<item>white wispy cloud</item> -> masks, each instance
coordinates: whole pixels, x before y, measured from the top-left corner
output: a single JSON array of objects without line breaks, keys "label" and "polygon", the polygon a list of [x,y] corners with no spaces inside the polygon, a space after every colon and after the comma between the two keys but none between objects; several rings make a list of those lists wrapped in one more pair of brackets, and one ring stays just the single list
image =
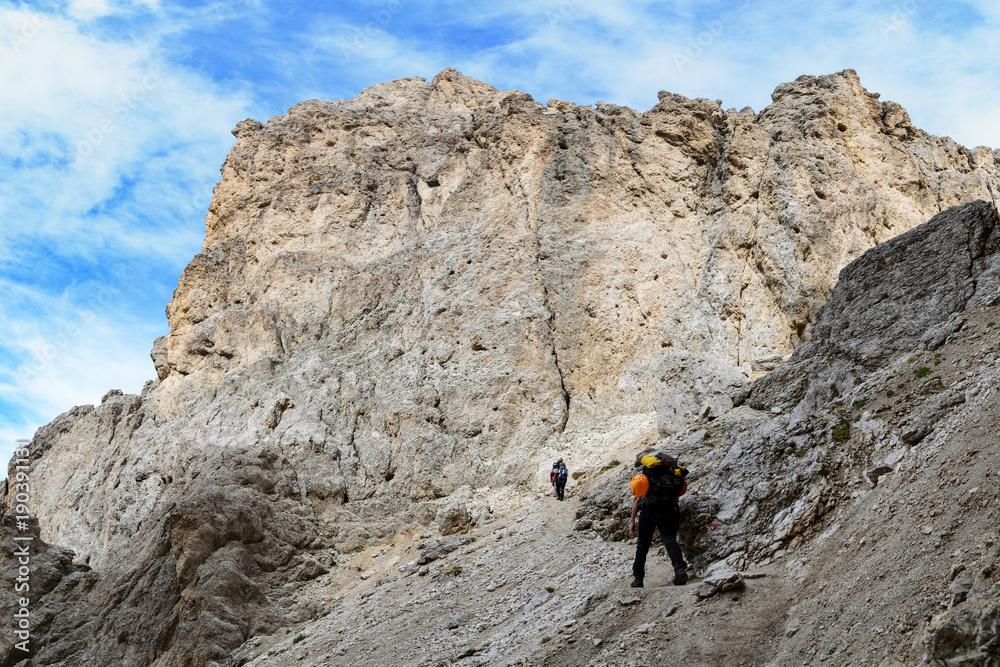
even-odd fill
[{"label": "white wispy cloud", "polygon": [[[166,64],[152,46],[106,43],[80,33],[74,22],[58,17],[19,11],[0,10],[0,34],[39,16],[44,23],[36,35],[12,49],[0,42],[0,57],[16,64],[0,71],[0,88],[14,93],[0,97],[0,114],[6,121],[0,129],[0,143],[20,146],[19,165],[0,188],[0,211],[6,220],[24,220],[24,224],[5,224],[1,235],[27,240],[40,234],[59,243],[59,249],[71,254],[92,247],[135,247],[142,232],[116,216],[113,220],[93,212],[97,205],[131,195],[123,192],[123,183],[138,196],[149,197],[154,194],[142,189],[148,184],[172,183],[174,188],[203,190],[205,181],[214,179],[218,164],[207,163],[198,148],[208,142],[224,155],[233,118],[240,117],[245,99],[218,96],[206,82]],[[177,262],[181,257],[174,242],[163,245],[158,239],[173,241],[177,236],[157,234],[143,248]],[[168,207],[177,199],[167,199]]]}]

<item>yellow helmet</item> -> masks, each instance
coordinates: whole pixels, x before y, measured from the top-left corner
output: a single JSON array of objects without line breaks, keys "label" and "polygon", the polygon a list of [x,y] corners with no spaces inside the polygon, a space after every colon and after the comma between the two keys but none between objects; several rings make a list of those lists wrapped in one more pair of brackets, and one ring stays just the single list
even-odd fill
[{"label": "yellow helmet", "polygon": [[645,475],[640,473],[634,476],[631,481],[631,489],[633,494],[637,497],[642,497],[646,495],[649,489],[649,483],[648,479]]}]

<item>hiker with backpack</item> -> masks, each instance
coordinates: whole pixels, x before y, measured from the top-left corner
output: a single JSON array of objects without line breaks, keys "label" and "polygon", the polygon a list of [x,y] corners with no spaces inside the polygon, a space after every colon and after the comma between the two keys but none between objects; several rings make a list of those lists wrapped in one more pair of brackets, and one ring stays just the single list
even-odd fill
[{"label": "hiker with backpack", "polygon": [[568,469],[560,457],[553,465],[550,475],[550,480],[558,500],[564,500],[564,493],[565,487],[568,477]]},{"label": "hiker with backpack", "polygon": [[[636,554],[633,566],[633,588],[642,588],[647,554],[652,542],[654,530],[659,529],[661,539],[674,567],[673,585],[684,585],[687,581],[687,566],[676,538],[679,525],[678,498],[687,491],[686,470],[676,459],[664,453],[658,453],[641,457],[642,472],[632,478],[632,491],[635,496],[632,507],[629,528],[630,537],[638,535]],[[635,525],[638,513],[638,531]]]}]

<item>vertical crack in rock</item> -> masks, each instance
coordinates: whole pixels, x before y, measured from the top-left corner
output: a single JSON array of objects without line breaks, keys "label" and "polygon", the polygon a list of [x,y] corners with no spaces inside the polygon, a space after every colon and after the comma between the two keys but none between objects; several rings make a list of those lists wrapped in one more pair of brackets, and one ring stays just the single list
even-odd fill
[{"label": "vertical crack in rock", "polygon": [[559,378],[560,386],[565,406],[563,415],[558,430],[561,433],[565,430],[569,416],[571,398],[569,393],[566,388],[563,371],[559,361],[556,339],[556,314],[550,309],[548,301],[548,290],[543,281],[543,292],[545,300],[545,307],[549,314],[549,323],[550,337],[552,344],[552,353],[555,365]]},{"label": "vertical crack in rock", "polygon": [[[971,287],[970,291],[962,301],[962,309],[967,308],[969,302],[978,291],[980,270],[976,264],[985,257],[996,252],[1000,233],[997,225],[998,213],[994,202],[993,207],[972,205],[968,206],[969,215],[973,217],[974,221],[966,222],[965,228],[967,237],[969,260],[967,269]],[[982,222],[974,219],[983,218]],[[993,219],[987,222],[989,218]]]},{"label": "vertical crack in rock", "polygon": [[751,265],[759,235],[764,184],[771,159],[771,150],[775,143],[773,137],[769,134],[764,163],[756,187],[756,196],[754,217],[751,222],[753,231],[753,235],[743,247],[744,251],[744,259],[739,279],[739,303],[740,307],[736,349],[736,367],[744,367],[743,350],[743,343],[746,336],[747,319],[746,314],[748,310],[745,295],[746,288],[750,286],[751,276]]},{"label": "vertical crack in rock", "polygon": [[[541,241],[539,230],[540,220],[536,218],[534,226],[536,277],[542,289],[543,307],[547,315],[548,332],[554,364],[559,377],[559,382],[564,404],[564,408],[558,429],[559,434],[565,430],[569,417],[571,397],[566,387],[563,370],[559,360],[557,340],[557,333],[556,314],[550,303],[549,292],[546,282],[542,256]],[[526,207],[525,214],[528,224],[532,224],[530,213]]]}]

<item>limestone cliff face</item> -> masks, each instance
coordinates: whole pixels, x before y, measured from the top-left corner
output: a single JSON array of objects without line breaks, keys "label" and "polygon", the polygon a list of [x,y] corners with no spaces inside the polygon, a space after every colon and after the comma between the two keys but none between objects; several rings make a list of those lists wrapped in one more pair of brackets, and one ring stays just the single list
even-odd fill
[{"label": "limestone cliff face", "polygon": [[[162,374],[171,371],[165,391],[193,373],[213,385],[229,370],[267,359],[285,360],[306,347],[332,367],[361,367],[385,383],[359,392],[373,402],[368,416],[397,461],[413,457],[401,441],[437,438],[442,429],[468,436],[478,456],[460,466],[482,473],[481,461],[496,461],[511,441],[532,445],[566,425],[585,426],[617,414],[652,410],[658,379],[688,358],[717,360],[745,374],[770,368],[808,337],[814,312],[828,298],[838,271],[863,251],[958,203],[992,198],[996,158],[988,148],[971,151],[913,128],[904,110],[865,91],[852,71],[780,85],[764,112],[723,110],[718,103],[667,94],[647,113],[600,103],[594,109],[553,100],[545,107],[520,92],[502,92],[447,70],[430,82],[411,78],[371,88],[349,102],[306,102],[266,124],[242,122],[206,222],[206,246],[185,273],[168,311],[171,327]],[[434,475],[404,468],[392,487],[426,486]],[[694,411],[684,404],[664,430],[676,430]],[[436,428],[417,407],[430,402],[441,418]]]},{"label": "limestone cliff face", "polygon": [[[138,397],[111,391],[100,407],[75,408],[39,431],[31,445],[41,539],[75,551],[95,603],[88,632],[122,637],[87,654],[108,664],[198,664],[223,657],[246,638],[317,612],[295,597],[296,586],[325,572],[339,555],[417,525],[475,521],[489,512],[467,485],[509,485],[531,477],[541,445],[568,427],[587,427],[616,415],[659,410],[661,432],[677,431],[706,404],[725,410],[753,372],[769,369],[809,337],[816,310],[829,298],[839,270],[866,250],[956,204],[994,197],[997,157],[988,149],[969,150],[911,127],[904,109],[865,91],[853,71],[784,83],[763,112],[723,110],[719,103],[661,93],[659,104],[645,113],[601,103],[589,108],[554,100],[543,106],[521,92],[503,92],[447,69],[431,82],[409,78],[372,87],[350,101],[306,101],[267,123],[242,121],[207,217],[205,245],[183,274],[167,311],[171,332],[152,349],[157,376]],[[49,645],[44,665],[80,651],[71,633]]]}]

